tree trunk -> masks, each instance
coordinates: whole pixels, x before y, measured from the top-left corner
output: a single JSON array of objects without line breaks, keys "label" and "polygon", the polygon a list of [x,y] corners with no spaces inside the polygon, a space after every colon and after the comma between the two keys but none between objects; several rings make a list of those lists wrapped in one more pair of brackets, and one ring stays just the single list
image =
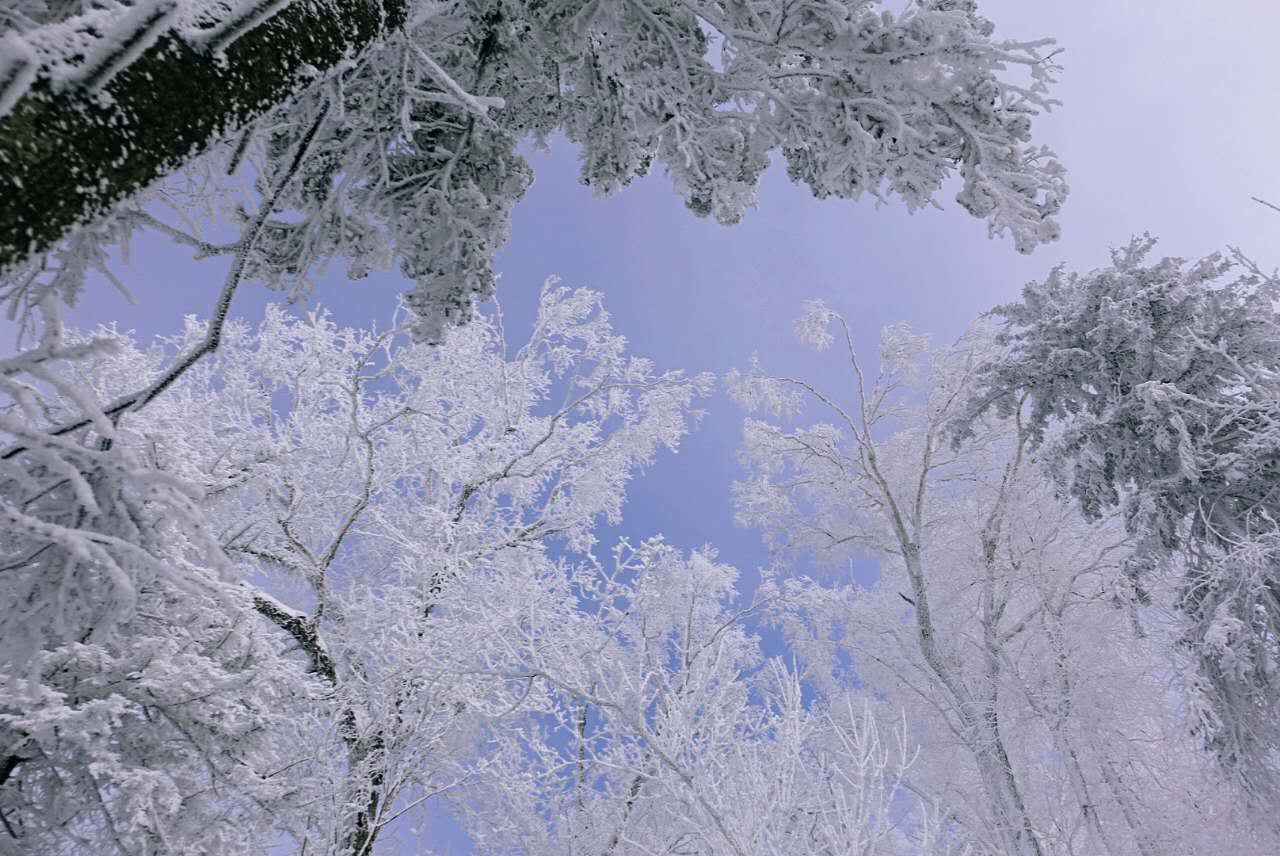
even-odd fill
[{"label": "tree trunk", "polygon": [[[380,817],[384,795],[385,778],[384,769],[385,742],[381,729],[368,738],[354,735],[354,714],[347,721],[348,728],[349,762],[351,774],[361,778],[361,788],[355,791],[359,799],[355,815],[345,837],[343,852],[349,856],[369,856],[372,852],[375,841],[381,828]],[[367,792],[363,789],[367,782]]]},{"label": "tree trunk", "polygon": [[76,83],[53,80],[44,68],[8,113],[0,117],[0,271],[51,247],[73,227],[105,213],[124,199],[177,168],[232,131],[283,102],[320,73],[357,54],[405,22],[407,0],[293,0],[272,16],[264,14],[272,4],[265,2],[243,5],[239,19],[224,23],[222,40],[168,30],[135,58],[112,70],[112,58],[100,62],[98,75]]},{"label": "tree trunk", "polygon": [[940,648],[932,621],[929,597],[919,544],[905,537],[902,543],[902,554],[915,600],[916,631],[922,657],[953,700],[964,735],[966,746],[973,755],[994,814],[1001,845],[1010,856],[1043,856],[1043,850],[1035,833],[1015,778],[1000,732],[996,711],[995,676],[987,676],[992,692],[986,702],[975,698],[960,676],[954,672]]},{"label": "tree trunk", "polygon": [[992,805],[1001,834],[1005,837],[1007,852],[1013,856],[1044,856],[1044,851],[1034,830],[999,730],[998,722],[993,715],[977,736],[976,745],[972,747],[983,782],[992,799]]}]

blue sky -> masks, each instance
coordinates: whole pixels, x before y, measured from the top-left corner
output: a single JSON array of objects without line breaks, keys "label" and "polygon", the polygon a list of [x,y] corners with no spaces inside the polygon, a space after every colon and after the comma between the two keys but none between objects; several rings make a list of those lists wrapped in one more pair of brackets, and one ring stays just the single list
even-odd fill
[{"label": "blue sky", "polygon": [[[939,340],[951,340],[978,313],[1016,296],[1024,281],[1041,278],[1055,263],[1082,270],[1107,263],[1107,250],[1147,230],[1161,238],[1161,252],[1191,258],[1235,244],[1269,268],[1276,265],[1280,215],[1249,200],[1254,195],[1280,202],[1278,89],[1280,84],[1280,3],[1173,0],[985,0],[980,8],[997,23],[997,35],[1021,38],[1056,37],[1064,48],[1058,110],[1036,123],[1036,138],[1056,149],[1069,171],[1071,194],[1062,215],[1063,239],[1025,258],[1015,253],[1008,239],[988,241],[984,224],[969,217],[951,200],[955,187],[938,198],[944,208],[908,215],[899,205],[815,200],[776,167],[765,176],[758,209],[736,227],[722,227],[686,212],[660,171],[610,199],[597,199],[576,182],[575,152],[565,143],[532,157],[537,183],[516,210],[511,242],[497,258],[508,331],[516,341],[527,331],[538,287],[550,275],[604,292],[606,305],[636,352],[654,358],[661,367],[723,373],[758,352],[767,367],[819,377],[838,364],[802,349],[789,332],[802,300],[818,296],[849,319],[862,350],[871,355],[881,326],[902,319]],[[729,497],[743,413],[722,394],[706,403],[707,418],[677,456],[665,456],[632,486],[624,532],[639,538],[658,532],[683,548],[713,543],[724,560],[748,572],[766,561],[754,533],[734,527]],[[138,300],[131,306],[105,285],[89,292],[71,318],[82,326],[112,320],[143,335],[176,331],[184,313],[206,313],[222,280],[218,263],[190,263],[188,252],[159,240],[137,246],[123,277]],[[335,264],[316,295],[345,324],[388,320],[402,282],[392,273],[348,284]],[[252,285],[239,294],[232,314],[254,318],[272,295]]]}]

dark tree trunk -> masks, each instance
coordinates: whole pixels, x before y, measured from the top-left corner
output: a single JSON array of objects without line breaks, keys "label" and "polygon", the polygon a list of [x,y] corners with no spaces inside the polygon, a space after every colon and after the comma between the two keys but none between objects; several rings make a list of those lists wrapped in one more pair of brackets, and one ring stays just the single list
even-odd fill
[{"label": "dark tree trunk", "polygon": [[248,12],[240,35],[218,56],[206,47],[196,46],[170,30],[93,93],[90,85],[55,87],[47,77],[39,77],[0,123],[0,271],[50,247],[73,227],[100,215],[206,149],[212,143],[282,102],[308,82],[315,69],[326,71],[348,56],[355,56],[385,33],[403,26],[408,0],[296,0],[265,20]]}]

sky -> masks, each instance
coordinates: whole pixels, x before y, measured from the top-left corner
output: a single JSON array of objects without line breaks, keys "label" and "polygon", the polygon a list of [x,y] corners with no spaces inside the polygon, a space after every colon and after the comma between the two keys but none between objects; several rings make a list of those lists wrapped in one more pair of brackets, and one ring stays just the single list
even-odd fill
[{"label": "sky", "polygon": [[[539,286],[549,276],[604,292],[606,306],[636,353],[654,358],[660,367],[724,373],[758,353],[766,368],[848,386],[837,358],[805,350],[790,333],[804,299],[821,298],[850,321],[859,350],[873,356],[880,327],[903,319],[938,342],[951,341],[979,313],[1017,296],[1022,285],[1061,264],[1080,271],[1107,264],[1109,249],[1147,231],[1161,238],[1157,252],[1189,258],[1237,245],[1269,269],[1280,263],[1280,214],[1250,200],[1253,195],[1280,203],[1280,100],[1279,1],[1217,2],[1179,0],[984,0],[981,11],[996,22],[997,36],[1026,39],[1054,36],[1064,50],[1056,59],[1064,67],[1054,94],[1063,104],[1035,124],[1035,139],[1055,149],[1068,170],[1071,193],[1061,216],[1063,238],[1027,257],[1016,254],[1009,239],[987,240],[985,223],[969,217],[952,200],[954,185],[937,197],[943,208],[908,214],[899,203],[818,201],[775,166],[763,179],[759,207],[734,228],[699,219],[685,209],[660,171],[605,200],[576,183],[575,151],[562,141],[548,154],[531,152],[537,182],[515,211],[511,240],[496,258],[507,331],[516,342],[529,328]],[[638,539],[661,531],[669,542],[687,549],[710,543],[751,582],[754,568],[768,561],[755,533],[735,527],[730,499],[743,412],[722,394],[703,403],[708,415],[676,456],[665,455],[631,486],[622,533]],[[137,303],[133,304],[103,285],[88,292],[70,318],[81,326],[113,321],[144,336],[177,331],[184,313],[207,313],[222,281],[215,263],[193,264],[182,248],[154,240],[137,246],[123,276]],[[315,295],[344,324],[389,320],[402,281],[392,273],[349,284],[336,263]],[[253,286],[241,290],[231,314],[254,319],[273,295]]]}]

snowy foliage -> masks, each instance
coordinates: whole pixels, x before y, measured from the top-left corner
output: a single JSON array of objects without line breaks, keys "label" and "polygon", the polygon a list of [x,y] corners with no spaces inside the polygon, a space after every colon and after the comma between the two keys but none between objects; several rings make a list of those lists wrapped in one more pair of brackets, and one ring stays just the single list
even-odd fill
[{"label": "snowy foliage", "polygon": [[[162,376],[176,355],[206,338],[204,325],[145,350],[110,329],[27,361],[29,395],[43,394],[46,412],[30,426],[76,424],[68,421],[90,409],[102,427],[82,426],[65,433],[99,456],[33,428],[13,440],[29,444],[6,460],[65,481],[77,466],[89,487],[112,483],[108,454],[133,463],[124,487],[105,496],[125,503],[129,485],[156,481],[188,498],[179,518],[155,492],[134,514],[133,542],[118,539],[125,558],[147,546],[183,573],[175,581],[145,563],[114,559],[140,594],[113,601],[113,554],[78,556],[75,538],[93,539],[104,501],[74,491],[74,475],[25,513],[69,516],[78,525],[18,540],[4,583],[48,588],[56,621],[34,611],[7,615],[8,691],[0,719],[5,749],[0,807],[9,837],[37,853],[264,853],[274,842],[287,841],[308,853],[369,854],[378,842],[393,842],[424,805],[443,799],[485,852],[698,852],[905,856],[975,853],[951,811],[906,785],[920,758],[904,723],[853,691],[808,702],[799,680],[780,660],[767,660],[748,623],[776,604],[736,595],[737,572],[709,551],[683,554],[656,538],[595,558],[593,524],[617,519],[630,475],[662,448],[674,449],[696,414],[692,400],[708,391],[709,378],[656,372],[648,361],[626,355],[595,294],[548,285],[532,336],[509,353],[499,316],[479,318],[443,347],[414,344],[400,326],[383,332],[338,328],[321,313],[300,319],[270,309],[260,327],[229,323],[219,354],[194,366],[160,395],[112,420],[95,401],[128,400],[131,386]],[[6,501],[29,495],[6,483]],[[74,619],[82,638],[63,638]]]},{"label": "snowy foliage", "polygon": [[[345,856],[393,850],[441,804],[482,852],[544,854],[569,852],[917,856],[1273,854],[1276,830],[1241,813],[1240,780],[1223,777],[1188,724],[1229,723],[1202,684],[1180,698],[1174,679],[1188,659],[1209,660],[1240,687],[1256,685],[1249,633],[1231,604],[1266,587],[1274,546],[1260,534],[1245,545],[1206,540],[1179,562],[1237,585],[1193,648],[1183,644],[1186,591],[1165,574],[1135,573],[1152,539],[1121,513],[1084,514],[1060,493],[1043,454],[1067,429],[1039,423],[1025,393],[1001,415],[971,409],[1010,349],[993,323],[978,323],[954,346],[939,349],[901,323],[882,331],[877,374],[866,372],[840,315],[811,303],[796,330],[809,345],[841,348],[852,401],[804,379],[767,376],[759,364],[728,379],[741,400],[791,421],[817,402],[830,423],[747,422],[739,517],[763,533],[776,559],[753,594],[710,548],[685,553],[656,538],[599,550],[597,524],[619,521],[629,480],[662,450],[676,450],[711,379],[663,371],[627,352],[595,293],[547,284],[528,340],[509,346],[500,313],[479,316],[440,347],[417,342],[400,322],[382,331],[341,328],[319,311],[299,318],[273,307],[259,326],[224,323],[220,349],[158,388],[210,335],[194,318],[180,335],[145,349],[115,330],[61,335],[52,292],[45,290],[45,339],[5,364],[4,585],[6,600],[0,716],[0,842],[21,852],[263,854],[273,847]],[[806,555],[855,578],[812,578],[787,569]],[[783,631],[788,656],[769,656],[757,633],[763,622]],[[868,555],[881,563],[873,583],[856,562]]]},{"label": "snowy foliage", "polygon": [[[512,210],[534,177],[518,148],[527,139],[543,144],[559,131],[581,147],[581,181],[611,194],[659,162],[691,210],[733,224],[753,205],[760,175],[778,151],[792,177],[821,198],[900,197],[912,210],[931,203],[949,175],[961,177],[957,202],[1025,252],[1058,236],[1055,216],[1067,193],[1063,171],[1049,150],[1030,144],[1031,119],[1053,104],[1047,92],[1056,67],[1043,51],[1049,43],[1000,41],[969,0],[914,1],[896,14],[869,0],[789,3],[767,0],[739,4],[609,1],[587,4],[411,2],[407,25],[320,80],[191,167],[217,196],[245,157],[254,164],[268,223],[247,251],[248,275],[295,293],[307,291],[309,271],[328,258],[342,258],[353,278],[396,261],[414,285],[407,295],[420,338],[439,340],[447,326],[467,320],[473,300],[493,293],[492,255],[506,240]],[[159,5],[104,2],[78,16],[33,2],[13,14],[2,57],[16,71],[0,80],[8,103],[34,79],[18,70],[36,67],[54,89],[103,78],[91,65],[96,55],[116,70],[145,39],[135,32]],[[218,22],[269,4],[248,4],[233,14],[225,0],[184,0],[157,26],[200,39]],[[278,195],[270,189],[307,138],[307,155],[295,180]]]},{"label": "snowy foliage", "polygon": [[[592,292],[547,288],[532,338],[510,358],[495,322],[478,320],[443,349],[405,343],[401,336],[338,329],[319,316],[301,324],[273,312],[257,333],[196,374],[150,418],[156,436],[172,437],[163,454],[204,485],[225,534],[223,546],[251,572],[301,587],[301,615],[272,606],[263,610],[308,653],[311,668],[338,687],[332,733],[346,744],[347,763],[330,790],[334,810],[313,815],[301,835],[315,847],[372,838],[390,818],[401,795],[445,785],[463,774],[449,763],[448,741],[464,740],[477,720],[463,710],[511,707],[501,681],[453,677],[458,673],[494,671],[488,660],[505,660],[512,644],[495,621],[519,621],[519,613],[547,597],[517,585],[518,569],[542,569],[543,539],[554,538],[572,549],[589,548],[596,519],[617,519],[629,476],[661,447],[675,448],[688,423],[690,403],[708,381],[655,372],[647,361],[627,355]],[[563,621],[552,601],[549,623]],[[342,804],[362,806],[353,820]]]},{"label": "snowy foliage", "polygon": [[[0,371],[0,854],[376,856],[423,846],[416,829],[446,814],[481,853],[744,856],[1272,856],[1280,846],[1280,505],[1280,282],[1239,253],[1153,262],[1149,237],[1114,252],[1110,267],[1080,275],[1059,268],[942,348],[902,323],[883,328],[874,369],[861,359],[844,317],[812,300],[792,329],[807,347],[835,351],[840,380],[771,376],[756,358],[724,385],[747,410],[735,511],[771,554],[754,588],[710,546],[686,552],[657,537],[602,543],[602,526],[619,527],[632,479],[662,455],[678,453],[714,383],[630,354],[596,292],[545,285],[529,337],[509,343],[501,310],[477,310],[495,289],[492,262],[534,174],[523,152],[565,138],[580,150],[580,181],[607,195],[660,166],[692,213],[732,225],[754,206],[761,174],[775,161],[817,197],[932,204],[948,182],[960,207],[1025,252],[1056,238],[1066,176],[1051,151],[1032,142],[1031,121],[1053,106],[1053,43],[1001,41],[971,0],[704,0],[10,0],[0,11],[0,197],[0,300],[20,337]],[[111,327],[67,332],[58,315],[95,278],[127,291],[114,272],[142,230],[230,263],[210,316],[149,345]],[[249,280],[304,299],[319,268],[340,259],[350,279],[397,265],[409,286],[389,327],[358,330],[274,306],[256,326],[229,319],[236,290]],[[232,93],[171,110],[194,68]],[[94,130],[123,129],[121,147],[85,152]],[[133,92],[165,95],[146,122]]]},{"label": "snowy foliage", "polygon": [[[729,856],[766,853],[960,854],[929,804],[920,802],[902,787],[916,756],[902,729],[883,733],[867,705],[847,697],[828,707],[806,705],[800,683],[776,660],[766,661],[743,623],[765,603],[735,604],[736,572],[703,551],[685,556],[656,539],[635,546],[620,544],[608,565],[594,561],[564,568],[559,585],[582,605],[572,621],[557,627],[529,623],[519,676],[544,697],[543,727],[531,732],[508,728],[493,734],[502,751],[490,792],[473,807],[477,846],[485,852],[526,854],[691,852]],[[514,801],[509,781],[533,783]]]},{"label": "snowy foliage", "polygon": [[[192,321],[183,336],[145,352],[111,331],[65,355],[76,382],[64,381],[50,361],[29,356],[25,367],[52,387],[44,412],[26,412],[5,507],[25,498],[5,532],[25,534],[5,560],[12,602],[31,605],[6,615],[5,649],[13,658],[3,722],[6,756],[23,802],[6,815],[21,840],[77,841],[90,852],[257,852],[267,823],[317,852],[366,853],[381,829],[422,796],[475,775],[466,765],[486,713],[518,705],[518,686],[505,678],[523,610],[546,606],[538,622],[560,627],[577,605],[542,591],[557,573],[544,552],[546,538],[578,551],[590,548],[597,519],[617,520],[629,477],[661,448],[674,449],[696,413],[689,408],[710,380],[656,372],[648,361],[627,355],[593,292],[547,286],[531,339],[510,356],[498,320],[477,320],[444,348],[409,343],[399,327],[383,333],[338,328],[319,314],[297,321],[274,309],[256,331],[232,323],[219,357],[198,364],[164,394],[112,423],[93,402],[118,399],[206,337],[205,326]],[[67,431],[76,444],[38,429],[68,422],[92,407],[103,425]],[[154,483],[185,499],[179,506],[156,486],[132,507],[132,494]],[[241,837],[232,839],[200,812],[201,802]],[[232,565],[253,586],[228,585]],[[242,799],[256,803],[249,821],[235,808]]]},{"label": "snowy foliage", "polygon": [[[982,381],[980,369],[1001,352],[988,325],[979,325],[952,347],[931,352],[904,325],[885,329],[878,376],[866,376],[852,348],[854,401],[847,402],[804,380],[769,378],[756,368],[755,382],[797,389],[834,421],[794,427],[752,419],[745,426],[743,456],[750,477],[735,489],[740,521],[759,528],[783,567],[808,554],[840,575],[835,580],[777,576],[765,590],[780,598],[775,613],[813,681],[828,694],[846,692],[854,683],[906,712],[912,740],[921,745],[921,759],[909,778],[913,790],[951,808],[953,820],[983,853],[1020,854],[1096,853],[1270,853],[1278,844],[1268,828],[1252,828],[1237,811],[1233,791],[1212,772],[1164,683],[1177,666],[1166,609],[1178,598],[1168,585],[1148,593],[1149,606],[1139,607],[1125,569],[1137,543],[1114,518],[1089,520],[1057,496],[1040,460],[1030,455],[1030,430],[1015,399],[1004,419],[976,418],[963,444],[948,443],[948,429]],[[879,558],[879,577],[869,584],[858,560]],[[828,323],[844,328],[843,318],[828,312]]]},{"label": "snowy foliage", "polygon": [[1114,253],[1111,267],[1081,275],[1055,270],[1045,282],[1026,286],[1022,302],[997,308],[1006,321],[999,337],[1006,349],[982,368],[984,378],[969,406],[970,414],[991,407],[1007,415],[1024,399],[1029,402],[1027,426],[1063,486],[1092,519],[1119,507],[1129,530],[1144,541],[1131,569],[1140,587],[1153,568],[1172,563],[1184,573],[1181,607],[1186,616],[1186,643],[1197,663],[1193,712],[1202,735],[1230,769],[1261,797],[1280,786],[1280,577],[1276,547],[1280,515],[1275,486],[1280,447],[1280,319],[1275,306],[1280,283],[1238,254],[1211,256],[1191,264],[1171,258],[1147,262],[1155,241],[1145,237]]},{"label": "snowy foliage", "polygon": [[88,365],[121,358],[120,340],[110,334],[93,339],[63,337],[50,299],[44,339],[37,348],[4,362],[0,380],[5,406],[0,412],[0,597],[6,605],[0,621],[0,804],[6,834],[34,852],[188,853],[197,834],[210,850],[245,848],[262,832],[272,806],[288,795],[287,781],[271,778],[280,760],[260,738],[267,729],[281,725],[301,672],[279,658],[246,613],[247,602],[198,506],[199,492],[155,466],[146,448],[128,442],[82,373]]}]

